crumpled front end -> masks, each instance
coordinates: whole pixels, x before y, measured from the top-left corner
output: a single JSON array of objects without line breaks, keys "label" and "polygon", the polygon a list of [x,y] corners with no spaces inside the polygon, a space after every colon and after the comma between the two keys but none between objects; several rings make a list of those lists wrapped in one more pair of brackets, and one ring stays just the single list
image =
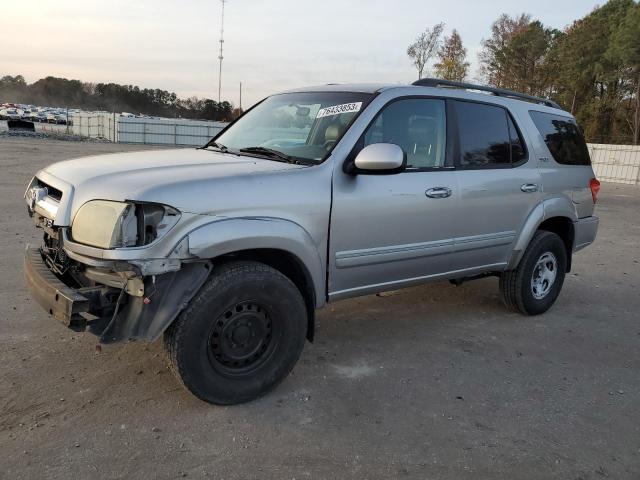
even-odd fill
[{"label": "crumpled front end", "polygon": [[[71,216],[70,211],[73,188],[40,172],[31,182],[25,194],[29,214],[37,227],[43,229],[43,243],[39,246],[28,245],[25,252],[25,277],[27,285],[36,301],[53,317],[75,331],[89,331],[99,336],[103,344],[136,339],[155,340],[196,293],[209,275],[211,263],[190,257],[188,250],[188,238],[163,240],[179,220],[180,213],[170,207],[152,203],[104,201],[88,202]],[[95,203],[90,209],[84,206]]]}]

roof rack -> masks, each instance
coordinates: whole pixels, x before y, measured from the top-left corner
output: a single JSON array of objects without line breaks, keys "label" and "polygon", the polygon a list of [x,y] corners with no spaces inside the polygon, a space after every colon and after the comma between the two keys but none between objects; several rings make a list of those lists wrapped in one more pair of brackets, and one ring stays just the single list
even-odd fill
[{"label": "roof rack", "polygon": [[473,90],[486,91],[498,96],[524,100],[555,108],[561,109],[561,107],[556,103],[548,99],[516,92],[510,90],[462,82],[433,78],[424,78],[411,83],[415,86],[455,88]]}]

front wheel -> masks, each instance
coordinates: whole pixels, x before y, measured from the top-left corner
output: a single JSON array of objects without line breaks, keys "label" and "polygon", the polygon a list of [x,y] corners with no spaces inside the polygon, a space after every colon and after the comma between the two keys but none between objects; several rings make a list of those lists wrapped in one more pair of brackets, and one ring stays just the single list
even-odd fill
[{"label": "front wheel", "polygon": [[555,302],[561,290],[564,281],[567,263],[567,254],[565,244],[557,234],[546,231],[537,231],[526,250],[517,268],[513,270],[503,272],[500,277],[500,288],[504,302],[508,307],[517,310],[526,315],[536,315],[546,312]]},{"label": "front wheel", "polygon": [[278,384],[292,369],[301,354],[306,336],[307,316],[303,298],[296,286],[282,273],[262,263],[245,261],[224,264],[217,268],[187,308],[165,333],[164,342],[172,370],[187,389],[201,399],[214,404],[237,404],[257,398]]}]

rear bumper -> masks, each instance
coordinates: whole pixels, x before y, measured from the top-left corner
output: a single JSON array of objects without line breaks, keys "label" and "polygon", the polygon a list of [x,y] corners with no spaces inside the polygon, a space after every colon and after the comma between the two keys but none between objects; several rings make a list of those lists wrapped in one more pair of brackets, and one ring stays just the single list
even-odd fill
[{"label": "rear bumper", "polygon": [[573,251],[576,252],[584,248],[593,243],[596,237],[599,224],[599,217],[591,216],[589,217],[582,218],[574,222],[574,242]]}]

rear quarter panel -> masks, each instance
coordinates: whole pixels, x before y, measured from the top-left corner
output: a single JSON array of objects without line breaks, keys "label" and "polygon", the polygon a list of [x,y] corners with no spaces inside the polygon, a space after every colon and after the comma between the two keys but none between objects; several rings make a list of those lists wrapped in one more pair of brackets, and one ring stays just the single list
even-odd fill
[{"label": "rear quarter panel", "polygon": [[[559,197],[568,201],[562,203],[570,206],[566,216],[578,218],[588,217],[594,215],[594,206],[589,185],[590,180],[595,177],[592,166],[576,166],[560,164],[556,162],[529,114],[532,109],[530,104],[524,104],[517,106],[517,118],[520,126],[525,132],[532,150],[532,154],[537,158],[537,163],[541,178],[542,188],[542,196],[541,201]],[[563,112],[547,107],[536,105],[534,110],[553,114],[571,117],[567,112]]]}]

